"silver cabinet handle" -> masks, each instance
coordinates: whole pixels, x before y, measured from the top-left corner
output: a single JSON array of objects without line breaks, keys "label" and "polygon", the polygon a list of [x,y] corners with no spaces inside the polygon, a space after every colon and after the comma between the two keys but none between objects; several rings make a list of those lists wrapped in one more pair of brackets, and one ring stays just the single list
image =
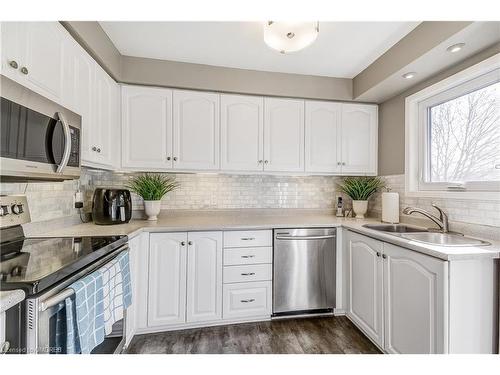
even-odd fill
[{"label": "silver cabinet handle", "polygon": [[256,256],[254,255],[242,255],[241,258],[253,258]]},{"label": "silver cabinet handle", "polygon": [[97,148],[97,152],[100,153],[101,151],[101,149],[99,148]]},{"label": "silver cabinet handle", "polygon": [[181,246],[185,246],[186,245],[185,241],[182,241],[181,244]]},{"label": "silver cabinet handle", "polygon": [[94,152],[98,150],[97,149],[94,145],[92,148],[92,152],[93,150]]},{"label": "silver cabinet handle", "polygon": [[64,169],[67,165],[69,161],[70,156],[72,147],[72,143],[70,131],[69,126],[65,120],[64,116],[61,112],[57,112],[57,116],[63,127],[63,129],[65,140],[65,146],[61,162],[58,166],[56,170],[56,173],[62,173]]},{"label": "silver cabinet handle", "polygon": [[376,252],[376,256],[379,257],[380,257],[381,253],[380,255],[380,252]]},{"label": "silver cabinet handle", "polygon": [[258,160],[258,163],[261,164],[263,163],[263,160]]},{"label": "silver cabinet handle", "polygon": [[194,244],[193,243],[192,241],[188,241],[188,245],[190,246]]},{"label": "silver cabinet handle", "polygon": [[241,238],[242,241],[251,241],[256,239],[252,237],[247,237],[249,238]]},{"label": "silver cabinet handle", "polygon": [[270,162],[267,160],[265,160],[264,163],[267,164]]},{"label": "silver cabinet handle", "polygon": [[177,157],[173,157],[173,161],[177,161]]},{"label": "silver cabinet handle", "polygon": [[386,254],[382,254],[382,258],[385,259],[387,258],[387,255]]},{"label": "silver cabinet handle", "polygon": [[344,162],[342,162],[342,166],[345,166],[347,164]]},{"label": "silver cabinet handle", "polygon": [[240,302],[245,303],[250,303],[255,301],[255,299],[251,298],[253,299],[250,299],[240,300]]},{"label": "silver cabinet handle", "polygon": [[242,276],[251,276],[256,274],[253,272],[249,272],[251,273],[241,273]]},{"label": "silver cabinet handle", "polygon": [[168,161],[172,160],[171,159],[170,155],[169,157],[168,155],[166,159],[168,160],[166,161]]},{"label": "silver cabinet handle", "polygon": [[9,62],[9,64],[12,68],[17,69],[18,69],[18,63],[14,60],[13,60]]},{"label": "silver cabinet handle", "polygon": [[337,162],[337,165],[342,165],[342,163],[341,162]]},{"label": "silver cabinet handle", "polygon": [[20,72],[26,75],[29,73],[28,69],[26,67],[22,67],[20,71],[22,71]]}]

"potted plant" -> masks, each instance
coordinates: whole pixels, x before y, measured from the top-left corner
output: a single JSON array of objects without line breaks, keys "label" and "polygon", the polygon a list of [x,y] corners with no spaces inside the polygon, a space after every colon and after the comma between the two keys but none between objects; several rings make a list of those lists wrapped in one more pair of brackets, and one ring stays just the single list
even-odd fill
[{"label": "potted plant", "polygon": [[161,199],[169,192],[174,190],[179,187],[179,183],[175,181],[175,177],[163,174],[151,173],[146,173],[142,175],[134,176],[130,181],[127,187],[132,191],[143,198],[146,216],[152,221],[156,220],[161,208]]},{"label": "potted plant", "polygon": [[342,180],[342,182],[338,185],[340,190],[351,198],[353,202],[353,209],[356,218],[364,218],[368,207],[368,199],[377,191],[385,186],[384,180],[379,177],[347,177]]}]

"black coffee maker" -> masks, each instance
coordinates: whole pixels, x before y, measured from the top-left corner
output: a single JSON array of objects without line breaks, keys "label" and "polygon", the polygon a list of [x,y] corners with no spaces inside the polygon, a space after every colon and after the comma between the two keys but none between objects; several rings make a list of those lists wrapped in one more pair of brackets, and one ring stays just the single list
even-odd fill
[{"label": "black coffee maker", "polygon": [[130,190],[125,189],[96,188],[93,195],[92,210],[93,222],[98,225],[109,225],[126,223],[130,221],[132,212],[132,204]]}]

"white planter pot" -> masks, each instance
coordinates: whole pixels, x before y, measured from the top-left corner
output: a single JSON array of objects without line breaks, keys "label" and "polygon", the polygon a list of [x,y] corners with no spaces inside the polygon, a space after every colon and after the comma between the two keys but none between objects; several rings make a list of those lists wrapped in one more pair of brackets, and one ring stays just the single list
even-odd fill
[{"label": "white planter pot", "polygon": [[364,219],[367,211],[368,205],[368,201],[366,200],[353,200],[353,210],[355,214],[355,218],[357,218]]},{"label": "white planter pot", "polygon": [[145,213],[147,217],[147,220],[153,221],[157,220],[157,217],[160,212],[161,208],[161,203],[160,199],[155,201],[144,201]]}]

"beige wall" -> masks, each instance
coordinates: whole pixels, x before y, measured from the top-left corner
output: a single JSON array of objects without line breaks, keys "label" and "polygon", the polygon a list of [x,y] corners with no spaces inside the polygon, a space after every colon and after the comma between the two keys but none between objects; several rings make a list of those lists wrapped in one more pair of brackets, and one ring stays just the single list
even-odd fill
[{"label": "beige wall", "polygon": [[406,91],[384,102],[379,105],[379,175],[404,174],[405,159],[404,144],[405,134],[404,130],[405,124],[405,98],[408,96],[450,76],[495,54],[500,53],[500,44],[496,44],[456,65],[441,72],[427,81],[418,84]]},{"label": "beige wall", "polygon": [[127,83],[206,90],[276,96],[284,96],[319,99],[336,100],[352,100],[352,80],[350,79],[269,72],[221,67],[207,65],[123,56],[122,60],[121,81]]}]

